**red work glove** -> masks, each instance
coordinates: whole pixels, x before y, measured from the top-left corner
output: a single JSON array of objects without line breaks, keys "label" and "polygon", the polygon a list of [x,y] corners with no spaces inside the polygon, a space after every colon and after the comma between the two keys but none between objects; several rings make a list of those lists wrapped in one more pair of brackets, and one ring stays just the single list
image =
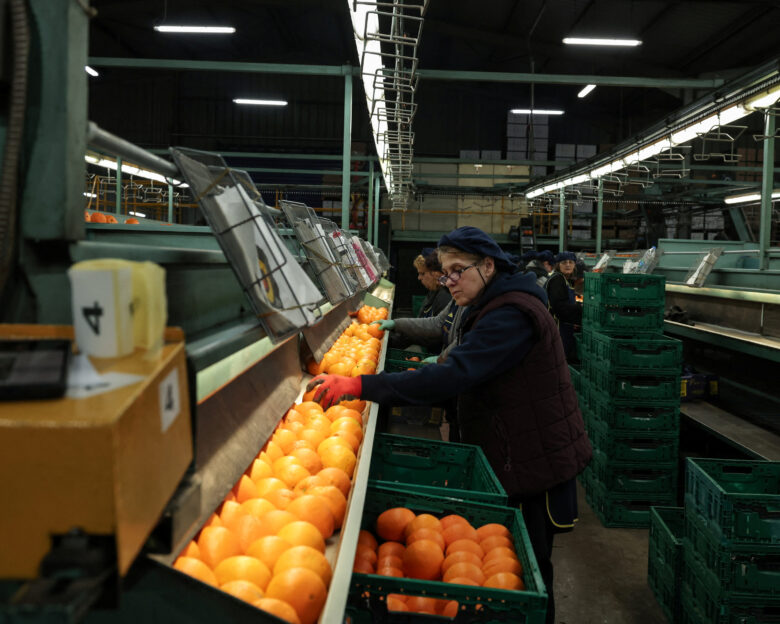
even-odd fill
[{"label": "red work glove", "polygon": [[314,377],[307,385],[306,390],[310,391],[320,386],[314,396],[314,400],[318,402],[326,409],[344,400],[360,399],[362,391],[362,382],[360,376],[354,377],[349,377],[337,375],[328,375],[325,374]]}]

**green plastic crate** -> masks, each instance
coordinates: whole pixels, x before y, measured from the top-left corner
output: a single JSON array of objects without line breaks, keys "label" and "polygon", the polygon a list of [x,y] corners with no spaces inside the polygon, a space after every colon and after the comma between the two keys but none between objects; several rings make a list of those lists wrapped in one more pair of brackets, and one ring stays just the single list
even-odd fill
[{"label": "green plastic crate", "polygon": [[615,374],[601,366],[599,361],[586,361],[584,369],[591,384],[591,389],[606,396],[601,402],[614,401],[624,401],[639,402],[649,404],[665,404],[671,400],[675,406],[680,403],[680,371],[670,374],[659,374],[647,375],[631,373],[619,373]]},{"label": "green plastic crate", "polygon": [[653,555],[650,553],[648,572],[648,583],[668,621],[674,623],[679,622],[679,614],[681,609],[679,591],[679,587],[673,573],[661,566],[652,566]]},{"label": "green plastic crate", "polygon": [[544,624],[546,611],[547,595],[532,549],[520,510],[516,509],[373,486],[369,486],[366,493],[362,522],[362,528],[373,532],[376,519],[380,513],[390,508],[401,506],[409,508],[418,513],[429,513],[440,518],[450,514],[460,514],[476,527],[489,523],[499,523],[510,529],[523,571],[524,591],[514,591],[459,585],[441,582],[353,573],[348,598],[347,613],[353,624],[370,624],[379,621],[422,622],[448,621],[440,618],[410,613],[392,614],[390,621],[385,603],[387,594],[395,593],[426,596],[440,599],[457,600],[460,604],[465,621],[488,624],[504,624],[508,622],[520,624]]},{"label": "green plastic crate", "polygon": [[387,434],[377,434],[373,448],[369,477],[377,485],[392,488],[397,484],[404,489],[432,495],[445,496],[500,505],[506,504],[507,498],[506,493],[490,466],[481,448],[474,445],[452,443]]},{"label": "green plastic crate", "polygon": [[392,348],[387,349],[387,359],[397,360],[402,361],[407,360],[412,357],[419,357],[421,360],[433,354],[426,351],[415,351]]},{"label": "green plastic crate", "polygon": [[686,509],[690,504],[706,520],[708,528],[724,546],[757,545],[780,546],[780,462],[771,462],[744,460],[694,459],[688,457],[685,477]]},{"label": "green plastic crate", "polygon": [[648,583],[670,622],[678,622],[681,608],[680,595],[681,567],[683,562],[682,545],[684,530],[684,509],[680,507],[651,507],[650,514],[648,554]]},{"label": "green plastic crate", "polygon": [[583,294],[584,301],[602,305],[664,305],[665,299],[665,277],[660,275],[608,273],[596,273],[590,272],[585,274],[585,280]]},{"label": "green plastic crate", "polygon": [[593,455],[590,465],[596,478],[603,483],[610,492],[631,493],[661,493],[676,492],[677,480],[677,462],[639,462],[633,463],[617,462],[612,460],[598,448],[594,448]]},{"label": "green plastic crate", "polygon": [[[634,404],[616,406],[616,405],[602,402],[603,395],[594,393],[587,402],[594,416],[608,425],[612,430],[635,431],[679,432],[679,410],[677,406],[638,405]],[[669,403],[675,403],[675,399],[670,399]]]},{"label": "green plastic crate", "polygon": [[582,374],[579,368],[571,365],[569,365],[570,377],[573,385],[578,395],[581,393],[581,382]]},{"label": "green plastic crate", "polygon": [[388,372],[400,372],[405,371],[411,368],[416,369],[420,368],[424,365],[420,362],[412,362],[400,360],[385,359],[383,371]]},{"label": "green plastic crate", "polygon": [[677,461],[679,442],[679,436],[677,432],[665,433],[654,431],[625,431],[613,430],[605,423],[594,417],[590,423],[589,436],[593,446],[605,454],[610,461],[617,462],[638,462],[651,463],[656,466],[662,464],[666,467]]},{"label": "green plastic crate", "polygon": [[761,546],[750,548],[725,548],[708,529],[704,520],[695,510],[689,510],[685,518],[685,540],[692,553],[688,556],[697,558],[704,568],[703,580],[709,589],[709,593],[717,598],[726,595],[741,595],[754,596],[763,595],[780,598],[780,547]]},{"label": "green plastic crate", "polygon": [[601,306],[585,302],[583,310],[583,325],[585,329],[598,331],[623,330],[646,332],[656,332],[661,333],[663,328],[663,316],[664,310],[663,306]]},{"label": "green plastic crate", "polygon": [[675,373],[680,370],[682,355],[682,344],[679,340],[658,336],[650,338],[639,338],[635,334],[590,332],[591,347],[590,354],[602,361],[601,365],[607,367],[613,372],[653,371]]},{"label": "green plastic crate", "polygon": [[[687,584],[683,583],[680,590],[680,603],[681,607],[679,623],[684,624],[780,624],[780,606],[740,605],[723,605],[719,608],[711,610],[710,618],[703,613],[702,608],[693,596],[691,588]],[[705,605],[712,605],[709,601]]]},{"label": "green plastic crate", "polygon": [[412,316],[416,318],[419,314],[425,301],[426,295],[414,295],[411,297],[412,309]]},{"label": "green plastic crate", "polygon": [[649,526],[650,516],[650,508],[654,506],[672,506],[676,501],[676,496],[672,493],[663,494],[659,493],[655,494],[649,493],[643,494],[615,493],[609,492],[604,484],[597,480],[591,480],[589,505],[605,527],[614,528],[620,527],[627,528],[644,528]]}]

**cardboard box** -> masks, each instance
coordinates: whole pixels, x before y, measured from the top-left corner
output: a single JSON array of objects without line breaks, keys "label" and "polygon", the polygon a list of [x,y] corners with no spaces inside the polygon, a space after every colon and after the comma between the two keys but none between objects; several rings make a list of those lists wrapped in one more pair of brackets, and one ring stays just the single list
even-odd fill
[{"label": "cardboard box", "polygon": [[[142,381],[88,398],[0,402],[0,495],[5,513],[0,514],[0,579],[23,579],[36,577],[41,560],[51,547],[50,535],[65,533],[76,526],[89,534],[115,536],[117,563],[120,574],[125,574],[144,544],[192,460],[192,435],[183,332],[171,327],[165,333],[166,342],[156,357],[139,350],[126,358],[91,360],[99,374],[114,372],[143,375]],[[0,325],[0,338],[72,338],[72,326]]]}]

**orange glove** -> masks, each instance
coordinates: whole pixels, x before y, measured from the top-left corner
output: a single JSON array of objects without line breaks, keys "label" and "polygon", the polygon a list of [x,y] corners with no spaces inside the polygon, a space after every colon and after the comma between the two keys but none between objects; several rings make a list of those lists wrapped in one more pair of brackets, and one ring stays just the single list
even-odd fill
[{"label": "orange glove", "polygon": [[360,399],[362,391],[362,382],[360,376],[354,377],[349,377],[337,375],[329,375],[323,374],[315,377],[307,384],[306,390],[311,391],[318,387],[320,387],[315,393],[314,400],[319,403],[326,409],[344,400]]}]

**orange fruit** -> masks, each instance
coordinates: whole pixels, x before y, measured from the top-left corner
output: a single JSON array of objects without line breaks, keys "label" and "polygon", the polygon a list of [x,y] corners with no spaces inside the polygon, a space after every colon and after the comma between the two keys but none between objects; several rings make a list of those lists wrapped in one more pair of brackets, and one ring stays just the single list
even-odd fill
[{"label": "orange fruit", "polygon": [[406,545],[408,546],[414,542],[423,539],[427,539],[433,541],[438,544],[443,552],[446,545],[442,535],[438,530],[427,528],[421,528],[410,533],[406,540]]},{"label": "orange fruit", "polygon": [[272,598],[264,597],[251,603],[256,607],[281,619],[291,624],[301,624],[296,612],[290,604],[284,601]]},{"label": "orange fruit", "polygon": [[331,422],[322,414],[312,414],[309,418],[307,422],[307,428],[315,429],[321,432],[327,436],[330,432],[330,428]]},{"label": "orange fruit", "polygon": [[479,586],[479,584],[475,582],[472,578],[464,577],[452,577],[448,582],[452,584],[468,585],[473,586]]},{"label": "orange fruit", "polygon": [[[127,218],[129,219],[125,219],[124,223],[127,224],[140,224],[140,222],[138,219],[134,218]],[[93,221],[94,223],[94,218]]]},{"label": "orange fruit", "polygon": [[319,530],[325,540],[333,534],[335,521],[329,506],[324,500],[318,497],[307,494],[305,494],[291,502],[287,509],[288,512],[295,515],[298,519],[310,522]]},{"label": "orange fruit", "polygon": [[260,517],[269,511],[276,509],[275,505],[265,499],[259,498],[255,498],[247,501],[241,504],[241,512],[258,518]]},{"label": "orange fruit", "polygon": [[407,577],[428,580],[437,580],[440,576],[440,568],[445,556],[437,543],[430,540],[421,539],[414,542],[406,547],[403,557],[403,571]]},{"label": "orange fruit", "polygon": [[343,411],[344,413],[348,409],[340,405],[333,405],[327,409],[323,414],[332,422],[342,415]]},{"label": "orange fruit", "polygon": [[321,551],[306,545],[299,545],[291,548],[284,552],[277,561],[274,567],[274,576],[288,569],[299,568],[306,568],[315,572],[322,580],[327,588],[332,578],[332,572],[331,567],[328,561]]},{"label": "orange fruit", "polygon": [[406,547],[402,543],[393,541],[386,541],[379,545],[377,551],[378,557],[395,556],[402,557]]},{"label": "orange fruit", "polygon": [[314,401],[314,397],[322,390],[318,387],[316,387],[311,390],[304,392],[301,399],[305,402]]},{"label": "orange fruit", "polygon": [[409,596],[402,594],[388,594],[387,597],[388,599],[392,598],[401,602],[406,603],[409,597]]},{"label": "orange fruit", "polygon": [[437,600],[433,598],[418,596],[410,596],[406,602],[407,611],[435,615],[436,613]]},{"label": "orange fruit", "polygon": [[216,513],[212,513],[205,523],[203,528],[211,526],[223,526],[220,517]]},{"label": "orange fruit", "polygon": [[514,550],[504,547],[500,546],[493,549],[483,556],[483,566],[492,561],[499,558],[508,558],[516,560],[517,556]]},{"label": "orange fruit", "polygon": [[278,531],[277,536],[287,542],[292,546],[307,546],[324,553],[326,546],[324,538],[317,527],[311,523],[303,520],[300,520],[287,524]]},{"label": "orange fruit", "polygon": [[266,535],[277,535],[281,528],[290,523],[298,520],[298,517],[286,510],[271,510],[262,516],[260,520],[263,526],[265,536]]},{"label": "orange fruit", "polygon": [[514,551],[513,541],[507,537],[495,535],[486,538],[479,542],[486,554],[495,548],[500,547],[505,547]]},{"label": "orange fruit", "polygon": [[405,527],[404,532],[405,537],[407,537],[416,530],[424,528],[436,530],[437,532],[441,533],[441,524],[437,517],[430,514],[423,513],[423,514],[418,515]]},{"label": "orange fruit", "polygon": [[361,573],[366,574],[374,574],[375,570],[372,564],[368,561],[364,559],[356,558],[353,565],[353,572]]},{"label": "orange fruit", "polygon": [[327,436],[318,446],[316,451],[320,457],[325,450],[331,447],[336,445],[340,445],[350,449],[352,449],[350,442],[346,439],[342,437],[332,436]]},{"label": "orange fruit", "polygon": [[459,609],[459,605],[458,601],[454,600],[448,600],[441,611],[441,615],[452,619],[456,617],[458,613]]},{"label": "orange fruit", "polygon": [[404,602],[394,596],[387,595],[386,603],[388,611],[408,611],[408,608]]},{"label": "orange fruit", "polygon": [[508,528],[500,524],[494,523],[489,523],[477,528],[478,540],[481,541],[488,537],[496,535],[503,536],[511,539],[511,533]]},{"label": "orange fruit", "polygon": [[252,556],[239,556],[229,557],[218,564],[214,569],[214,573],[220,585],[236,580],[243,580],[248,581],[254,584],[262,590],[266,588],[271,578],[271,572],[266,565]]},{"label": "orange fruit", "polygon": [[327,448],[323,451],[319,453],[323,466],[327,468],[332,467],[338,468],[345,472],[351,480],[357,462],[357,458],[354,452],[346,445],[334,445]]},{"label": "orange fruit", "polygon": [[315,413],[321,414],[323,413],[323,409],[319,403],[312,401],[304,401],[294,406],[295,411],[300,413],[305,416]]},{"label": "orange fruit", "polygon": [[354,364],[350,364],[349,362],[354,362],[352,359],[347,361],[340,361],[335,363],[330,366],[328,370],[328,374],[346,376],[350,376],[351,371]]},{"label": "orange fruit", "polygon": [[293,445],[297,440],[297,436],[293,431],[286,429],[280,429],[282,428],[276,430],[272,437],[272,440],[277,443],[285,455],[289,453],[292,449]]},{"label": "orange fruit", "polygon": [[345,472],[344,470],[337,467],[327,467],[318,472],[316,476],[323,478],[328,485],[333,485],[339,489],[345,497],[348,497],[351,487],[351,482],[350,475]]},{"label": "orange fruit", "polygon": [[276,489],[287,489],[288,487],[286,483],[280,479],[275,477],[269,477],[258,480],[256,484],[257,493],[256,496],[262,498],[269,492]]},{"label": "orange fruit", "polygon": [[242,509],[242,504],[235,501],[225,501],[221,506],[219,512],[219,517],[222,523],[222,525],[232,529],[231,525],[234,520],[245,513]]},{"label": "orange fruit", "polygon": [[279,445],[273,440],[269,440],[264,447],[264,451],[270,459],[270,463],[283,456],[284,456],[284,453]]},{"label": "orange fruit", "polygon": [[335,438],[344,440],[349,446],[354,453],[357,453],[360,446],[360,441],[354,434],[349,431],[343,429],[335,432],[330,435],[329,438]]},{"label": "orange fruit", "polygon": [[456,523],[464,523],[471,526],[468,520],[462,516],[455,514],[451,514],[441,518],[440,521],[443,530]]},{"label": "orange fruit", "polygon": [[275,564],[281,554],[293,545],[282,538],[275,535],[266,535],[254,541],[247,550],[247,556],[254,557],[266,565],[268,569],[272,571]]},{"label": "orange fruit", "polygon": [[312,475],[309,471],[300,464],[300,460],[296,457],[290,456],[286,456],[281,460],[289,459],[294,461],[288,462],[278,468],[274,468],[275,476],[284,482],[288,488],[293,488],[303,479]]},{"label": "orange fruit", "polygon": [[118,223],[118,220],[112,215],[106,215],[106,223],[114,224]]},{"label": "orange fruit", "polygon": [[472,540],[464,539],[457,540],[448,545],[446,549],[446,554],[448,555],[455,552],[466,550],[475,554],[481,558],[484,557],[484,551],[478,543]]},{"label": "orange fruit", "polygon": [[193,539],[182,551],[180,554],[181,557],[185,557],[200,558],[200,551],[198,545]]},{"label": "orange fruit", "polygon": [[245,580],[231,580],[220,586],[221,590],[234,596],[251,604],[255,601],[264,597],[263,590],[253,583]]},{"label": "orange fruit", "polygon": [[322,498],[327,503],[334,518],[334,526],[336,530],[342,527],[345,516],[347,505],[347,500],[338,488],[334,486],[317,486],[308,491],[309,494]]},{"label": "orange fruit", "polygon": [[212,586],[218,587],[218,581],[212,570],[202,561],[193,557],[186,557],[180,556],[175,561],[173,567],[181,572]]},{"label": "orange fruit", "polygon": [[315,572],[306,568],[291,568],[274,575],[268,586],[266,593],[267,597],[282,600],[290,604],[295,610],[302,624],[314,624],[317,620],[327,597],[327,590],[319,575]]},{"label": "orange fruit", "polygon": [[313,376],[316,376],[323,373],[320,363],[319,365],[315,360],[312,359],[307,362],[306,366],[307,372]]},{"label": "orange fruit", "polygon": [[299,413],[295,408],[291,408],[285,415],[284,420],[289,423],[297,422],[301,424],[305,424],[306,420],[303,414]]},{"label": "orange fruit", "polygon": [[[341,418],[347,417],[356,420],[358,424],[363,425],[363,418],[360,412],[354,409],[350,409],[344,408],[344,411],[341,412],[339,416]],[[334,418],[333,421],[337,420],[337,418]]]},{"label": "orange fruit", "polygon": [[238,503],[242,503],[250,499],[258,497],[257,487],[254,481],[246,475],[243,474],[232,490]]},{"label": "orange fruit", "polygon": [[500,572],[509,572],[522,577],[523,569],[521,564],[518,560],[505,557],[496,557],[483,565],[482,570],[486,577],[489,577]]},{"label": "orange fruit", "polygon": [[310,490],[316,487],[326,485],[327,481],[318,474],[314,474],[303,479],[296,484],[294,490],[297,495],[310,493]]},{"label": "orange fruit", "polygon": [[289,450],[295,449],[298,441],[298,436],[303,429],[305,429],[305,424],[300,422],[292,421],[294,422],[285,422],[282,426],[282,428],[288,430],[294,434],[295,438]]},{"label": "orange fruit", "polygon": [[[312,450],[316,450],[315,446],[308,440],[302,439],[298,439],[293,446],[293,450],[301,449],[302,448],[306,448]],[[301,430],[298,434],[300,438],[300,435],[303,430]]]},{"label": "orange fruit", "polygon": [[402,557],[394,555],[385,555],[385,556],[377,558],[376,565],[377,569],[384,567],[392,567],[397,568],[402,570],[403,566],[403,562]]},{"label": "orange fruit", "polygon": [[380,329],[378,325],[369,325],[366,330],[366,331],[370,336],[380,340],[384,337],[384,331]]},{"label": "orange fruit", "polygon": [[229,557],[243,554],[238,537],[225,527],[215,526],[211,526],[202,529],[197,541],[201,556],[202,561],[208,565],[212,569],[221,561]]},{"label": "orange fruit", "polygon": [[468,578],[474,581],[476,584],[480,585],[485,581],[485,576],[480,567],[474,563],[464,562],[452,564],[443,575],[442,580],[445,582],[451,582],[452,579],[457,578]]},{"label": "orange fruit", "polygon": [[377,565],[376,571],[376,575],[387,576],[402,578],[404,576],[402,568],[398,566],[388,564],[386,565]]},{"label": "orange fruit", "polygon": [[356,399],[352,400],[340,401],[339,405],[349,408],[361,413],[365,410],[366,405],[366,401]]},{"label": "orange fruit", "polygon": [[378,543],[374,535],[370,531],[364,530],[359,530],[358,545],[363,545],[368,546],[371,550],[376,551],[378,547]]},{"label": "orange fruit", "polygon": [[299,460],[300,464],[312,475],[314,475],[322,469],[322,464],[319,456],[316,451],[308,448],[299,448],[291,450],[289,457],[290,456]]},{"label": "orange fruit", "polygon": [[444,573],[452,566],[457,563],[465,562],[472,563],[481,567],[483,562],[477,554],[464,550],[460,551],[454,552],[446,556],[442,564],[442,573]]},{"label": "orange fruit", "polygon": [[373,375],[376,371],[376,365],[373,361],[369,360],[359,360],[356,364],[350,371],[350,377],[356,377],[362,375]]},{"label": "orange fruit", "polygon": [[328,435],[329,431],[324,431],[308,426],[299,433],[299,439],[308,442],[315,450],[319,445]]},{"label": "orange fruit", "polygon": [[261,479],[273,476],[273,472],[271,466],[266,462],[259,459],[255,459],[252,464],[248,472],[248,475],[252,481],[256,483]]},{"label": "orange fruit", "polygon": [[442,531],[442,536],[447,545],[460,539],[469,539],[473,541],[477,541],[477,531],[471,526],[464,523],[457,522],[452,524]]},{"label": "orange fruit", "polygon": [[489,577],[484,581],[483,586],[501,589],[512,590],[523,590],[525,587],[523,580],[515,574],[506,572],[499,572]]},{"label": "orange fruit", "polygon": [[234,520],[230,528],[233,533],[238,539],[243,554],[251,543],[265,534],[261,521],[256,517],[246,514],[242,514]]},{"label": "orange fruit", "polygon": [[292,490],[285,488],[273,490],[265,494],[263,500],[267,500],[269,502],[277,509],[283,510],[287,508],[292,501],[297,497],[297,494]]},{"label": "orange fruit", "polygon": [[354,419],[347,416],[343,416],[338,418],[330,424],[330,428],[329,433],[332,434],[340,430],[345,430],[351,433],[362,442],[363,434],[362,426]]},{"label": "orange fruit", "polygon": [[376,551],[372,549],[370,545],[364,544],[359,543],[356,548],[356,552],[355,559],[363,559],[369,562],[372,566],[376,566],[377,560],[377,556]]},{"label": "orange fruit", "polygon": [[416,515],[410,509],[402,507],[397,507],[386,510],[379,515],[376,522],[376,534],[384,540],[399,542],[403,540],[405,530],[409,523],[415,519]]},{"label": "orange fruit", "polygon": [[89,212],[85,210],[84,213],[84,221],[87,222],[91,222],[90,212],[89,214]]},{"label": "orange fruit", "polygon": [[101,213],[97,212],[93,212],[91,216],[91,222],[94,223],[106,223],[106,216]]}]

